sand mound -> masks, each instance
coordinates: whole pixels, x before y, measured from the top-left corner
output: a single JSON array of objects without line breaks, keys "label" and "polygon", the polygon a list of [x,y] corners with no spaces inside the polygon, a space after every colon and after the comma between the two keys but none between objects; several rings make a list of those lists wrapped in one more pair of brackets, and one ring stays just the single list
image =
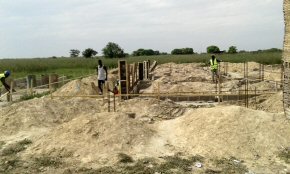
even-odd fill
[{"label": "sand mound", "polygon": [[[71,81],[66,84],[59,89],[55,92],[54,91],[53,95],[63,95],[67,96],[86,95],[94,95],[98,94],[98,80],[96,75],[94,75],[89,77],[88,77]],[[113,69],[108,72],[108,80],[110,88],[112,89],[113,85],[113,81],[114,83],[117,79],[117,72],[119,72],[115,69]],[[95,90],[92,86],[92,84],[93,82],[96,88]]]},{"label": "sand mound", "polygon": [[5,107],[0,110],[0,124],[0,137],[3,135],[9,135],[14,134],[21,131],[26,131],[30,129],[37,128],[41,128],[55,126],[65,122],[69,121],[77,116],[82,113],[91,112],[101,112],[101,102],[96,100],[83,99],[77,98],[67,100],[53,99],[53,100],[48,97],[44,98],[38,98],[13,104],[9,107]]},{"label": "sand mound", "polygon": [[117,162],[113,159],[120,153],[124,152],[128,154],[133,154],[145,145],[151,135],[155,132],[147,126],[146,123],[130,118],[127,114],[121,113],[100,113],[98,114],[80,114],[78,118],[76,118],[71,121],[60,126],[49,134],[44,136],[34,143],[32,147],[28,149],[26,153],[37,155],[37,154],[64,155],[62,152],[71,153],[75,160],[78,160],[84,163],[96,162],[99,164],[107,164]]},{"label": "sand mound", "polygon": [[[85,167],[103,167],[107,165],[115,165],[119,154],[123,153],[132,156],[135,160],[148,157],[158,159],[162,157],[181,153],[188,157],[192,155],[201,155],[208,159],[234,158],[245,161],[248,167],[264,169],[272,168],[273,171],[267,173],[277,173],[284,170],[287,164],[277,158],[277,153],[284,147],[290,147],[290,123],[282,113],[275,113],[282,111],[282,92],[271,96],[257,96],[258,108],[269,112],[251,110],[237,106],[221,106],[210,108],[192,108],[179,105],[169,100],[162,101],[152,98],[134,98],[129,100],[121,101],[117,98],[116,103],[116,113],[106,113],[108,107],[107,99],[83,99],[79,98],[63,99],[46,97],[13,104],[0,110],[0,152],[15,141],[22,140],[27,137],[33,141],[20,152],[16,152],[15,156],[25,162],[23,168],[36,162],[38,157],[60,158],[63,163],[53,167],[36,166],[37,170],[41,171],[49,168],[58,173],[69,166],[78,168]],[[154,81],[145,81],[143,92],[156,92],[158,82],[160,86],[160,92],[182,92],[215,91],[215,84],[211,84],[211,75],[208,67],[204,67],[200,64],[171,64],[158,65],[154,73]],[[87,95],[96,94],[92,88],[91,82],[97,83],[96,75],[88,78],[71,81],[55,92],[54,95]],[[243,81],[237,77],[243,76],[243,64],[232,65],[233,74],[221,84],[223,90],[234,90],[243,87]],[[273,88],[273,85],[267,82],[253,82],[249,86],[249,90],[256,86],[260,90]],[[256,71],[259,66],[255,63],[249,63],[249,71]],[[6,164],[6,157],[0,157],[0,167]]]},{"label": "sand mound", "polygon": [[128,100],[121,103],[117,106],[117,111],[120,112],[136,113],[136,118],[138,118],[149,121],[160,120],[172,119],[177,117],[182,116],[186,109],[172,101],[171,100],[159,101],[157,99],[151,98],[137,98],[129,100]]},{"label": "sand mound", "polygon": [[[244,63],[228,63],[228,71],[233,72],[237,72],[243,74],[244,72]],[[259,70],[259,65],[260,67],[259,63],[253,62],[248,62],[248,72],[257,71]],[[221,67],[223,70],[223,63],[221,63],[222,67]]]},{"label": "sand mound", "polygon": [[203,67],[202,64],[194,63],[181,64],[169,63],[165,63],[167,64],[158,65],[153,73],[155,78],[162,78],[162,81],[165,82],[173,81],[178,82],[186,82],[195,80],[197,81],[201,81],[210,80],[211,76],[211,73],[207,67]]},{"label": "sand mound", "polygon": [[172,126],[174,136],[171,137],[171,142],[178,147],[186,149],[189,152],[195,152],[203,154],[221,156],[234,156],[242,159],[260,157],[266,157],[275,153],[281,146],[286,147],[290,144],[290,130],[289,132],[290,125],[289,123],[282,114],[271,114],[261,111],[257,111],[236,106],[231,106],[227,107],[221,107],[193,110],[189,111],[182,117],[180,117],[173,121],[171,120],[160,127],[163,128],[169,124]]},{"label": "sand mound", "polygon": [[182,152],[185,154],[199,154],[211,158],[229,158],[233,157],[236,159],[245,161],[245,164],[254,171],[260,171],[257,173],[277,173],[283,169],[278,169],[281,164],[281,160],[277,158],[277,154],[284,148],[289,146],[290,142],[290,124],[289,120],[286,120],[284,114],[270,114],[263,111],[257,111],[236,106],[230,106],[228,107],[220,107],[203,109],[191,110],[185,113],[184,116],[171,120],[165,121],[159,125],[157,130],[158,134],[154,136],[151,140],[149,147],[151,147],[159,143],[158,149],[162,149],[162,154],[173,154],[173,152]]},{"label": "sand mound", "polygon": [[[158,86],[161,93],[168,92],[172,93],[177,92],[196,92],[215,91],[216,85],[212,83],[211,74],[209,67],[205,67],[201,64],[182,64],[168,63],[166,64],[158,65],[156,69],[153,73],[154,80],[142,88],[141,93],[150,93],[158,91]],[[221,87],[223,91],[229,91],[236,90],[240,87],[243,91],[244,85],[244,63],[228,63],[228,72],[229,72],[227,76],[222,76]],[[259,64],[254,62],[248,62],[248,73],[250,81],[249,90],[255,90],[255,86],[257,90],[268,90],[276,88],[275,83],[271,83],[266,81],[260,82],[255,80],[259,78]],[[279,79],[281,75],[265,72],[265,77],[272,79]],[[221,74],[225,73],[224,72],[224,65],[225,64],[221,63]]]},{"label": "sand mound", "polygon": [[55,92],[54,91],[53,95],[64,95],[68,96],[81,95],[95,95],[98,93],[92,87],[91,83],[93,82],[97,87],[97,77],[95,76],[91,76],[91,77],[80,79],[74,80],[70,82],[69,82],[63,86]]},{"label": "sand mound", "polygon": [[[282,112],[284,112],[283,105],[283,93],[281,92],[279,92],[275,94],[268,96],[270,95],[265,96],[263,95],[257,98],[257,103],[258,101],[257,108],[257,109],[269,112],[277,113]],[[253,107],[255,107],[254,105]],[[253,101],[252,102],[253,104]]]},{"label": "sand mound", "polygon": [[211,91],[215,91],[215,89],[216,85],[212,83],[196,82],[180,82],[182,83],[172,82],[164,83],[157,80],[158,81],[153,81],[151,86],[141,91],[141,93],[157,93],[158,91],[158,83],[159,85],[159,89],[160,93],[166,93],[183,92],[194,92]]},{"label": "sand mound", "polygon": [[117,113],[82,114],[78,117],[60,126],[52,132],[44,136],[38,140],[26,151],[25,155],[47,154],[54,155],[64,155],[63,152],[71,154],[71,158],[78,160],[85,164],[93,163],[97,165],[111,164],[115,162],[118,154],[121,153],[129,154],[135,158],[144,157],[157,157],[161,155],[172,155],[178,152],[182,152],[186,154],[198,154],[212,158],[217,157],[234,157],[241,160],[252,161],[259,159],[258,163],[269,163],[268,158],[275,159],[277,151],[282,147],[287,147],[290,143],[289,121],[285,121],[283,114],[272,114],[261,111],[257,111],[235,106],[201,109],[189,109],[183,116],[170,120],[157,122],[153,124],[149,124],[143,121],[139,118],[132,118],[127,114],[121,112]]}]

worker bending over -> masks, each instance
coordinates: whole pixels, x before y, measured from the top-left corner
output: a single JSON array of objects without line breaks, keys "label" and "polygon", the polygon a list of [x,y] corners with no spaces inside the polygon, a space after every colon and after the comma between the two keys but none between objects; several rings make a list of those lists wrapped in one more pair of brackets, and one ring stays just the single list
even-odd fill
[{"label": "worker bending over", "polygon": [[7,71],[3,71],[5,72],[0,74],[0,79],[2,84],[9,93],[10,91],[10,86],[6,83],[5,79],[10,76],[10,71],[9,70],[5,70]]}]

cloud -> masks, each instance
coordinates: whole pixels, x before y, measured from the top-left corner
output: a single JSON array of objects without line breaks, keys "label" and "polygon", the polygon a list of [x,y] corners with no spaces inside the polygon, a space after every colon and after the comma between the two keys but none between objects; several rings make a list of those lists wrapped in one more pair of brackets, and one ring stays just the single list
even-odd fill
[{"label": "cloud", "polygon": [[120,0],[64,0],[60,1],[54,0],[20,0],[6,1],[2,0],[0,4],[0,34],[1,38],[0,45],[0,57],[25,57],[67,56],[70,48],[84,49],[90,47],[94,48],[99,51],[110,41],[116,42],[129,53],[141,47],[170,52],[173,48],[184,47],[193,47],[195,51],[205,51],[207,44],[216,44],[225,50],[234,43],[239,49],[253,50],[274,47],[282,47],[283,37],[283,23],[282,0],[257,0],[253,1],[247,0],[190,0]]}]

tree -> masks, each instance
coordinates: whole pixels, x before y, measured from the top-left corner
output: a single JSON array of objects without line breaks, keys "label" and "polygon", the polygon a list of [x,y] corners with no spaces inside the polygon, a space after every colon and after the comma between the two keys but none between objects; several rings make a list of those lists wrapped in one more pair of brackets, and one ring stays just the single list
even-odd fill
[{"label": "tree", "polygon": [[182,54],[193,54],[194,52],[193,53],[193,48],[182,48]]},{"label": "tree", "polygon": [[70,52],[70,57],[78,57],[80,53],[80,51],[76,49],[71,49]]},{"label": "tree", "polygon": [[271,49],[262,50],[265,52],[282,52],[282,50],[277,48],[269,48]]},{"label": "tree", "polygon": [[89,58],[96,55],[98,52],[91,48],[89,48],[85,49],[82,53],[82,54],[85,58]]},{"label": "tree", "polygon": [[154,55],[160,55],[160,53],[157,49],[155,52],[154,50]]},{"label": "tree", "polygon": [[175,49],[171,51],[171,54],[174,55],[178,55],[182,54],[182,49]]},{"label": "tree", "polygon": [[189,54],[193,54],[194,53],[192,48],[183,48],[179,49],[177,48],[173,50],[172,49],[171,54],[175,55],[184,54],[182,55]]},{"label": "tree", "polygon": [[233,54],[237,53],[237,50],[236,46],[230,46],[228,52],[229,54]]},{"label": "tree", "polygon": [[213,46],[208,46],[207,49],[207,53],[214,54],[215,53],[219,53],[220,51],[219,47],[212,45]]},{"label": "tree", "polygon": [[155,51],[151,49],[145,49],[141,48],[135,51],[133,51],[132,55],[135,56],[147,56],[158,55],[161,53],[157,50]]},{"label": "tree", "polygon": [[109,42],[102,50],[105,57],[110,58],[120,58],[125,57],[125,54],[122,48],[119,48],[121,47],[117,44],[112,42]]}]

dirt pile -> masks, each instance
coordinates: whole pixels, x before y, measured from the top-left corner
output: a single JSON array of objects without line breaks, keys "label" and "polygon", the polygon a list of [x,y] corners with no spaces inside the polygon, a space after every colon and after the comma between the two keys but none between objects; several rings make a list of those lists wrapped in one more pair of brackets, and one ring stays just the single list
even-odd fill
[{"label": "dirt pile", "polygon": [[[270,114],[263,111],[257,111],[237,106],[230,106],[226,107],[220,107],[192,110],[185,113],[183,117],[180,117],[174,120],[170,120],[164,123],[161,128],[168,125],[173,126],[171,129],[175,130],[171,142],[178,147],[185,148],[190,151],[194,151],[203,154],[220,156],[224,155],[229,156],[233,156],[245,159],[248,158],[254,158],[256,155],[265,157],[272,154],[282,146],[286,147],[290,142],[290,131],[289,133],[290,122],[287,122],[283,114]],[[279,126],[279,130],[275,128]],[[174,126],[171,123],[174,122]],[[177,139],[180,141],[175,141]]]},{"label": "dirt pile", "polygon": [[96,95],[97,93],[97,91],[93,89],[91,83],[95,83],[93,84],[97,85],[97,76],[93,76],[91,77],[80,79],[74,80],[70,82],[69,82],[63,86],[55,92],[54,91],[53,95],[63,95],[68,96],[85,95]]},{"label": "dirt pile", "polygon": [[153,158],[157,158],[160,156],[171,156],[177,153],[182,153],[188,156],[199,154],[209,159],[234,158],[240,161],[244,161],[247,166],[257,171],[264,170],[273,170],[268,165],[276,166],[280,165],[277,154],[282,147],[288,147],[290,143],[289,121],[286,121],[283,114],[272,114],[261,111],[257,111],[236,106],[228,106],[203,109],[189,109],[181,116],[174,119],[160,121],[153,123],[144,122],[141,117],[132,117],[131,114],[121,112],[113,113],[81,114],[76,118],[59,126],[55,129],[37,140],[22,154],[25,159],[37,156],[50,156],[56,158],[62,157],[66,164],[70,166],[74,165],[86,167],[98,168],[105,165],[113,165],[117,163],[119,154],[126,154],[137,160],[148,157]]},{"label": "dirt pile", "polygon": [[283,93],[281,92],[277,92],[276,94],[268,95],[262,95],[257,97],[255,102],[255,98],[252,98],[250,101],[251,108],[255,109],[257,104],[257,109],[269,112],[276,113],[284,112],[283,105]]},{"label": "dirt pile", "polygon": [[76,117],[80,114],[88,112],[102,112],[102,101],[98,100],[85,99],[77,98],[64,100],[60,99],[50,99],[50,97],[44,97],[42,98],[36,98],[31,100],[13,104],[8,107],[1,108],[0,113],[1,117],[0,118],[0,137],[6,135],[10,135],[29,130],[35,128],[44,128],[58,125],[67,122]]},{"label": "dirt pile", "polygon": [[[192,108],[186,105],[181,105],[169,100],[159,101],[154,98],[135,98],[123,101],[116,99],[116,112],[106,112],[108,108],[107,99],[55,98],[45,97],[17,103],[1,108],[0,113],[0,168],[6,167],[4,172],[13,171],[19,164],[19,171],[15,170],[15,174],[23,170],[32,171],[31,173],[71,173],[88,173],[92,171],[105,171],[109,174],[122,168],[134,173],[145,170],[162,173],[186,173],[195,172],[194,163],[199,155],[204,156],[203,168],[196,172],[204,173],[212,171],[219,172],[215,169],[218,164],[227,165],[233,168],[240,166],[238,170],[244,173],[249,169],[258,173],[278,173],[290,169],[290,165],[277,158],[279,152],[290,145],[290,123],[280,111],[282,110],[282,93],[278,93],[271,96],[257,96],[258,108],[265,111],[258,111],[237,106],[220,106],[209,108]],[[161,92],[182,92],[215,91],[215,85],[211,81],[211,75],[209,69],[201,64],[185,64],[179,65],[170,63],[158,66],[153,74],[154,80],[146,85],[142,92],[156,92],[159,83]],[[90,82],[97,83],[96,75],[88,78],[72,81],[53,93],[53,95],[88,95],[95,94]],[[237,78],[226,77],[222,85],[222,89],[231,91],[240,88],[243,83],[238,77],[243,75],[243,64],[233,64],[232,68]],[[267,82],[254,82],[249,85],[250,90],[255,86],[260,89],[274,88]],[[249,70],[256,72],[257,68],[255,63],[249,63]],[[233,170],[229,168],[221,171],[226,173]],[[124,160],[130,164],[119,164]],[[161,168],[168,164],[166,171]],[[175,155],[183,153],[184,157]],[[165,163],[155,164],[160,161]],[[218,161],[216,167],[214,161]],[[251,99],[250,105],[254,104]],[[133,165],[137,169],[132,169]]]},{"label": "dirt pile", "polygon": [[74,119],[67,123],[63,124],[47,135],[45,135],[34,143],[26,152],[28,154],[38,155],[37,154],[62,155],[69,153],[74,160],[86,164],[90,164],[94,163],[99,165],[102,164],[113,164],[117,159],[117,154],[124,152],[127,154],[133,154],[144,146],[155,131],[152,129],[145,123],[129,117],[126,113],[99,113],[97,114],[80,114],[79,117]]},{"label": "dirt pile", "polygon": [[[228,71],[230,72],[234,72],[243,73],[244,71],[244,63],[228,63]],[[248,62],[248,71],[250,72],[255,71],[259,71],[260,66],[259,63],[253,62]],[[222,70],[224,66],[224,62],[222,62],[221,64],[221,68]]]},{"label": "dirt pile", "polygon": [[[156,69],[153,73],[153,81],[146,87],[142,88],[141,93],[150,93],[154,92],[157,93],[159,88],[159,92],[163,93],[174,92],[208,92],[216,90],[216,84],[212,83],[211,72],[208,66],[205,67],[204,64],[182,64],[168,63],[166,64],[158,65]],[[223,91],[230,91],[237,90],[240,88],[242,89],[245,83],[243,79],[244,79],[244,63],[228,63],[228,75],[224,76],[225,69],[225,65],[222,61],[221,66],[221,74],[223,75],[221,81],[221,87]],[[248,62],[248,74],[250,79],[249,90],[260,90],[281,89],[277,84],[265,81],[261,82],[256,80],[260,77],[259,68],[259,64],[254,62]],[[270,69],[265,73],[265,78],[268,80],[280,80],[281,74],[270,73],[273,72],[279,71],[279,69],[268,68],[266,65],[266,69]]]},{"label": "dirt pile", "polygon": [[[53,93],[53,95],[68,96],[88,95],[97,95],[98,93],[98,82],[97,75],[96,75],[88,77],[74,80],[73,80],[69,82]],[[115,69],[113,69],[108,72],[109,86],[112,90],[113,84],[117,79],[118,71]],[[96,87],[92,87],[92,82],[93,84]]]},{"label": "dirt pile", "polygon": [[[263,111],[257,111],[235,106],[230,106],[228,107],[221,107],[193,110],[189,111],[182,117],[172,120],[166,121],[159,125],[159,131],[162,135],[163,142],[166,142],[167,152],[173,151],[181,151],[190,154],[199,154],[207,157],[211,156],[222,157],[234,157],[240,160],[244,160],[249,166],[255,163],[255,170],[263,172],[270,168],[270,164],[274,166],[280,161],[277,158],[277,152],[283,147],[288,147],[290,143],[290,122],[286,120],[283,114],[270,114]],[[272,171],[268,173],[276,172]]]},{"label": "dirt pile", "polygon": [[120,103],[117,107],[117,111],[120,112],[134,113],[136,117],[142,120],[146,120],[150,122],[157,120],[166,120],[171,119],[182,116],[186,110],[187,109],[178,104],[170,100],[160,101],[156,99],[152,98],[136,98],[134,99],[128,100]]}]

